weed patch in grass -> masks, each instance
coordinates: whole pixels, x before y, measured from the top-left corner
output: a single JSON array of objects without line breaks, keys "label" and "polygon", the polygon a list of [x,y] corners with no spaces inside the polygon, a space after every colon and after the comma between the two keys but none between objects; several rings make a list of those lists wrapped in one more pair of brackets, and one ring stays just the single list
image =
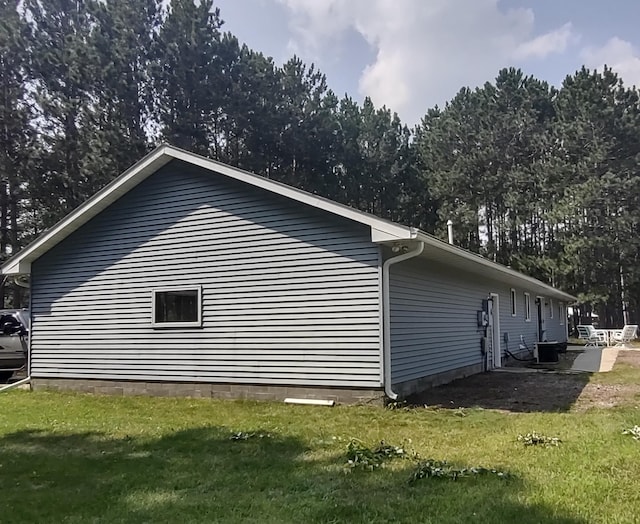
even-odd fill
[{"label": "weed patch in grass", "polygon": [[518,442],[522,442],[525,446],[538,446],[547,447],[558,446],[562,441],[557,437],[551,437],[543,435],[534,432],[532,433],[528,433],[524,435],[518,435],[517,440]]},{"label": "weed patch in grass", "polygon": [[629,435],[635,440],[636,440],[640,441],[640,426],[636,425],[632,427],[621,432],[625,435]]},{"label": "weed patch in grass", "polygon": [[348,470],[363,470],[372,471],[382,466],[387,462],[394,459],[407,457],[407,453],[403,447],[390,445],[382,441],[373,448],[368,447],[357,439],[351,439],[347,446],[346,457]]},{"label": "weed patch in grass", "polygon": [[448,479],[456,481],[462,478],[470,477],[494,475],[498,478],[503,479],[507,479],[510,475],[506,472],[491,468],[477,467],[456,467],[450,464],[446,461],[441,461],[431,459],[424,461],[420,461],[417,466],[409,481],[411,483],[424,479],[430,478],[437,479]]},{"label": "weed patch in grass", "polygon": [[232,434],[229,438],[234,441],[239,441],[248,440],[254,438],[271,438],[272,436],[270,433],[261,431],[255,432],[247,432],[241,431]]}]

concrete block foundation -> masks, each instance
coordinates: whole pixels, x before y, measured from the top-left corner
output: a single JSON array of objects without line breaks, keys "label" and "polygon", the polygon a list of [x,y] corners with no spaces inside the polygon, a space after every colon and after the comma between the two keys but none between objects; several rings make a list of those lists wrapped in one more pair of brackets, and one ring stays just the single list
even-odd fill
[{"label": "concrete block foundation", "polygon": [[287,398],[321,399],[346,404],[363,404],[384,405],[384,392],[380,389],[322,388],[248,384],[228,384],[177,382],[133,381],[95,379],[41,378],[32,378],[32,386],[34,390],[68,390],[96,394],[121,396],[128,395],[142,395],[172,397],[214,398],[223,399],[245,399],[281,401]]}]

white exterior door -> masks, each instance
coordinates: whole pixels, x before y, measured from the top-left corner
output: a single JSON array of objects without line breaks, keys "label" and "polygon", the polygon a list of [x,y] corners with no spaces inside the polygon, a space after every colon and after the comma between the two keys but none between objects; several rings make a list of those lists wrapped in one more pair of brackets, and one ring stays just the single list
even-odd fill
[{"label": "white exterior door", "polygon": [[489,319],[489,335],[491,342],[491,363],[493,368],[500,368],[502,364],[501,349],[500,320],[499,310],[500,312],[499,300],[499,294],[492,293],[490,297],[489,304],[488,321]]},{"label": "white exterior door", "polygon": [[546,327],[545,320],[546,322],[545,311],[545,298],[537,295],[536,299],[538,319],[538,341],[541,342],[546,341]]}]

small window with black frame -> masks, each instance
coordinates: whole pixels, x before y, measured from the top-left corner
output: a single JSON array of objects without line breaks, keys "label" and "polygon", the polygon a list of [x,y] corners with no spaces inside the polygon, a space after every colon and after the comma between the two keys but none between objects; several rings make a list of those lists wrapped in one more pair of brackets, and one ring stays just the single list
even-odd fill
[{"label": "small window with black frame", "polygon": [[186,287],[184,288],[172,288],[158,289],[153,291],[153,314],[152,322],[154,326],[163,327],[197,327],[201,326],[201,287]]}]

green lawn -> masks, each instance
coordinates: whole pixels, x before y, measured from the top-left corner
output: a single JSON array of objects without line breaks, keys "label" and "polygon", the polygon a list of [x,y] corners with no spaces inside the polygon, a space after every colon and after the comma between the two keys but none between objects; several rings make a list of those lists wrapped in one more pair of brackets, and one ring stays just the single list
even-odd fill
[{"label": "green lawn", "polygon": [[[305,522],[521,523],[640,522],[640,443],[621,431],[640,423],[640,399],[634,398],[627,406],[582,412],[514,414],[484,410],[390,410],[374,407],[317,408],[270,403],[129,397],[125,398],[39,392],[16,391],[0,394],[0,522],[225,522]],[[509,472],[507,480],[490,475],[458,479],[425,479],[409,484],[416,461],[399,458],[374,471],[348,471],[345,452],[352,437],[372,447],[381,440],[413,451],[424,459],[446,460],[458,467],[483,466]],[[529,431],[563,439],[558,447],[523,446],[516,437]],[[631,381],[630,373],[640,380],[640,369],[626,367],[606,377],[606,384]],[[232,440],[233,434],[244,432],[247,440]]]}]

